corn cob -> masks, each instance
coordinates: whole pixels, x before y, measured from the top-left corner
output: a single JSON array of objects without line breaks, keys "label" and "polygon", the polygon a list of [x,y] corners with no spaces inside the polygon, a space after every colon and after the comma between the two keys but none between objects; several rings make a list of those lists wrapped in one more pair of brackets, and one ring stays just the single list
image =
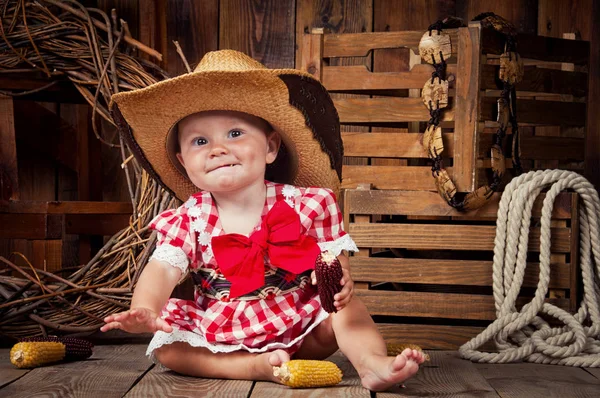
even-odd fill
[{"label": "corn cob", "polygon": [[422,353],[426,361],[430,361],[430,356],[424,352],[421,347],[415,344],[409,344],[391,343],[387,343],[387,356],[396,356],[400,354],[407,348],[416,350]]},{"label": "corn cob", "polygon": [[36,337],[23,340],[13,346],[10,352],[10,359],[12,364],[19,368],[31,368],[47,364],[64,360],[79,360],[87,358],[92,355],[92,344],[86,340],[74,338],[44,337]]},{"label": "corn cob", "polygon": [[284,385],[295,388],[323,387],[335,385],[341,382],[343,376],[341,371],[334,362],[315,360],[293,360],[283,363],[281,367],[274,367],[273,374],[281,380]]},{"label": "corn cob", "polygon": [[315,264],[315,271],[318,291],[323,308],[329,313],[337,311],[334,305],[334,296],[343,289],[340,283],[343,276],[341,264],[335,255],[328,251],[318,255]]}]

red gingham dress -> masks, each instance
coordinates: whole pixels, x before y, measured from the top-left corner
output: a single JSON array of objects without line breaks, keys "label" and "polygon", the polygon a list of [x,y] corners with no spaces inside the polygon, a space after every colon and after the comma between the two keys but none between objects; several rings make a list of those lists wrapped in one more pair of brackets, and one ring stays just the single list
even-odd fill
[{"label": "red gingham dress", "polygon": [[[238,350],[253,352],[263,352],[281,348],[292,354],[299,348],[305,336],[329,315],[322,308],[316,289],[310,282],[310,272],[297,276],[271,266],[267,258],[265,265],[265,286],[249,295],[228,299],[228,289],[218,285],[219,281],[227,283],[220,273],[211,249],[211,237],[224,234],[219,219],[217,209],[209,192],[201,192],[194,195],[179,208],[165,211],[159,215],[150,223],[150,227],[158,231],[158,242],[152,259],[166,262],[181,269],[184,274],[191,272],[196,286],[193,300],[170,299],[163,309],[161,315],[174,329],[172,333],[157,332],[149,345],[147,354],[151,355],[156,348],[178,341],[185,342],[195,347],[205,347],[214,352],[230,352]],[[338,255],[343,250],[357,251],[356,245],[343,229],[343,219],[332,190],[312,187],[302,188],[265,181],[266,197],[262,220],[277,201],[284,201],[298,212],[303,234],[315,237],[322,252],[328,250]]]}]

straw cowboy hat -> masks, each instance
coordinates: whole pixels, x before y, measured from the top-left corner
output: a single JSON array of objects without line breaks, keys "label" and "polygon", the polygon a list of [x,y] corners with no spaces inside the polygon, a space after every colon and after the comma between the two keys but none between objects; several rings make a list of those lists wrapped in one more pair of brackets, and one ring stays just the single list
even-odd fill
[{"label": "straw cowboy hat", "polygon": [[267,168],[266,179],[298,186],[317,186],[331,188],[337,195],[340,186],[343,149],[340,135],[338,114],[329,95],[323,86],[309,74],[295,69],[269,69],[243,53],[231,50],[207,52],[193,72],[159,82],[144,88],[113,95],[110,106],[112,115],[129,147],[142,166],[169,191],[183,201],[200,190],[193,185],[175,156],[177,145],[176,124],[186,116],[199,112],[213,110],[227,110],[247,113],[265,119],[282,137],[282,146],[275,162]]}]

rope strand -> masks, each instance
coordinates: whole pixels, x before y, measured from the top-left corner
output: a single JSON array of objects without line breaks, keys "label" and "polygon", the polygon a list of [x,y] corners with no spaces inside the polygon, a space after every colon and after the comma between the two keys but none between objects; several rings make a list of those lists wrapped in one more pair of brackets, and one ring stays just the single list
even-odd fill
[{"label": "rope strand", "polygon": [[[574,172],[562,170],[545,170],[526,173],[513,179],[507,186],[499,204],[493,266],[493,291],[498,318],[481,333],[459,348],[461,357],[477,362],[500,363],[523,361],[546,364],[557,364],[571,366],[600,367],[600,308],[600,289],[597,282],[600,272],[600,239],[598,225],[600,213],[600,200],[594,187],[582,176]],[[578,193],[582,203],[580,210],[580,251],[582,278],[584,289],[583,302],[575,315],[544,301],[549,287],[551,242],[551,218],[554,201],[557,195],[567,188]],[[530,222],[533,204],[542,189],[550,187],[543,202],[541,221],[539,280],[534,299],[519,311],[516,310],[516,300],[524,279]],[[477,351],[483,344],[493,338],[499,351],[496,353]],[[538,315],[546,314],[560,321],[564,326],[552,327]]]}]

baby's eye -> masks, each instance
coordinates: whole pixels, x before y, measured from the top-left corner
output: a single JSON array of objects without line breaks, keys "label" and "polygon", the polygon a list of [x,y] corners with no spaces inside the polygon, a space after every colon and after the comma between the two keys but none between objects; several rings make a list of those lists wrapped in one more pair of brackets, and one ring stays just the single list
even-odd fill
[{"label": "baby's eye", "polygon": [[207,144],[207,140],[204,138],[200,137],[198,138],[194,138],[193,143],[193,145],[200,146],[205,145]]},{"label": "baby's eye", "polygon": [[229,137],[231,138],[235,138],[240,136],[244,133],[242,131],[233,129],[235,130],[229,130]]}]

